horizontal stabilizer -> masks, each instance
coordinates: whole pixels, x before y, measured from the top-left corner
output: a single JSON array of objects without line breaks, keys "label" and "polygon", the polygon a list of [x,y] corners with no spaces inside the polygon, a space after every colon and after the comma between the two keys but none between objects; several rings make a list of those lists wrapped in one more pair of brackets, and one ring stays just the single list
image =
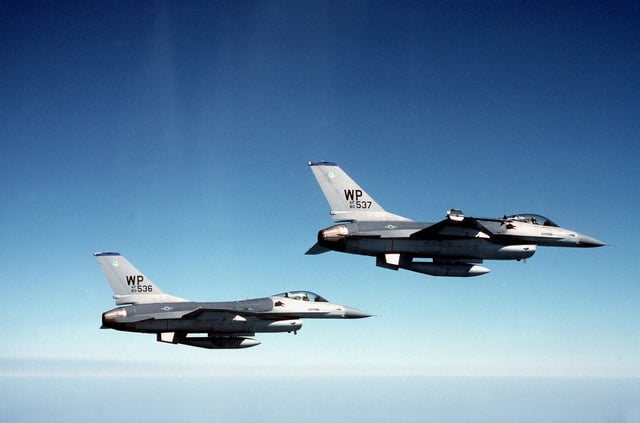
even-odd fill
[{"label": "horizontal stabilizer", "polygon": [[316,243],[304,254],[309,255],[316,255],[325,253],[331,251],[331,250]]}]

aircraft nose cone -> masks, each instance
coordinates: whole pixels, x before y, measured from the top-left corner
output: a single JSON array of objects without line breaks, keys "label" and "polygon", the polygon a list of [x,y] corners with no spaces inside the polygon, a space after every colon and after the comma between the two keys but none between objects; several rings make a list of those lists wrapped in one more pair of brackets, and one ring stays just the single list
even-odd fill
[{"label": "aircraft nose cone", "polygon": [[364,318],[371,317],[371,315],[367,313],[357,309],[345,306],[344,309],[344,318]]},{"label": "aircraft nose cone", "polygon": [[592,237],[584,235],[580,235],[580,242],[579,240],[578,246],[588,248],[604,246],[606,244]]}]

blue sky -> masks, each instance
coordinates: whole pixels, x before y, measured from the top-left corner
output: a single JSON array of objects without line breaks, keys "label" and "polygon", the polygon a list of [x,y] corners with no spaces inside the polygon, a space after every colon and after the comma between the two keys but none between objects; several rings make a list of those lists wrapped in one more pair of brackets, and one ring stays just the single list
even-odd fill
[{"label": "blue sky", "polygon": [[[103,367],[118,366],[128,375],[154,373],[157,364],[227,375],[356,375],[640,377],[640,289],[637,282],[638,234],[634,216],[639,204],[640,110],[640,6],[629,3],[391,2],[118,2],[74,3],[4,2],[0,7],[0,141],[0,240],[3,348],[0,352],[4,376],[15,377],[51,372],[51,376],[103,375]],[[609,247],[587,250],[541,248],[527,263],[487,262],[492,273],[475,279],[446,279],[376,268],[372,258],[333,253],[312,257],[304,255],[319,230],[331,224],[328,207],[305,162],[329,159],[338,163],[388,210],[417,220],[438,221],[452,206],[477,217],[533,212],[609,243]],[[307,321],[298,336],[262,334],[260,347],[242,351],[211,351],[157,344],[152,336],[98,330],[101,312],[112,307],[111,293],[91,253],[100,250],[119,250],[167,293],[196,300],[225,300],[259,297],[290,289],[305,289],[378,315],[362,321]]]}]

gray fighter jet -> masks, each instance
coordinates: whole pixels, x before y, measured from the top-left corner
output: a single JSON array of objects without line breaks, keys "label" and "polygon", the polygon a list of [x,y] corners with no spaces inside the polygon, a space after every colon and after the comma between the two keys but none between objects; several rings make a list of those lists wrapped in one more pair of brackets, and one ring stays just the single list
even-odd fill
[{"label": "gray fighter jet", "polygon": [[[604,245],[601,241],[574,231],[562,228],[552,221],[540,215],[520,214],[495,219],[467,217],[459,210],[453,209],[448,212],[446,219],[436,223],[416,222],[410,219],[387,212],[337,165],[331,162],[308,163],[330,206],[333,219],[337,224],[318,232],[318,241],[306,254],[320,254],[330,250],[376,257],[377,266],[394,270],[403,269],[435,276],[450,276],[465,277],[482,275],[489,272],[489,268],[479,265],[485,260],[520,260],[530,258],[535,252],[537,246],[576,247],[596,247]],[[428,261],[415,259],[433,259]]]},{"label": "gray fighter jet", "polygon": [[363,318],[371,316],[359,310],[329,302],[317,294],[306,291],[292,291],[263,298],[226,302],[194,302],[166,294],[121,255],[113,252],[99,252],[94,253],[113,291],[116,305],[122,306],[102,313],[102,328],[156,334],[158,342],[181,344],[210,349],[225,349],[253,347],[261,343],[257,340],[248,337],[260,332],[297,332],[302,326],[302,318]]}]

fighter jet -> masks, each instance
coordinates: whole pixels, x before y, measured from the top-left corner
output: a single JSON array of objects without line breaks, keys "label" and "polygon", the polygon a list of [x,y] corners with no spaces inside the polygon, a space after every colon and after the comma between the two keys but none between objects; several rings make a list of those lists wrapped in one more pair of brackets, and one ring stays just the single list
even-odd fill
[{"label": "fighter jet", "polygon": [[408,218],[387,212],[336,164],[331,162],[308,162],[310,167],[330,206],[333,220],[338,224],[319,231],[317,243],[305,254],[318,254],[333,250],[342,252],[376,257],[377,266],[394,270],[403,269],[435,276],[471,277],[489,273],[489,269],[480,265],[485,260],[522,260],[533,256],[538,246],[575,247],[598,247],[604,245],[601,241],[586,235],[560,227],[548,218],[533,214],[518,214],[495,219],[468,217],[456,209],[449,210],[445,219],[436,223],[416,222]]},{"label": "fighter jet", "polygon": [[249,337],[259,332],[296,332],[302,328],[302,318],[367,318],[369,314],[350,307],[330,303],[321,296],[309,291],[295,291],[278,294],[264,298],[225,302],[194,302],[166,294],[121,255],[114,252],[96,252],[94,254],[112,289],[117,307],[102,314],[102,329],[108,328],[125,331],[156,334],[157,341],[174,344],[181,344],[210,349],[232,349],[252,347],[261,344],[258,340]]}]

